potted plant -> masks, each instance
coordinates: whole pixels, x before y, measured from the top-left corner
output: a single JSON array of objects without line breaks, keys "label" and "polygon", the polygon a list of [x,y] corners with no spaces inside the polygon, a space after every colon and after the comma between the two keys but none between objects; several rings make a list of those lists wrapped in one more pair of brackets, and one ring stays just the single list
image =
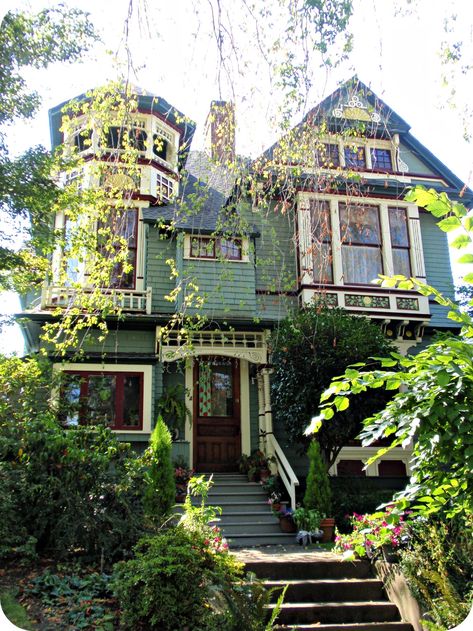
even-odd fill
[{"label": "potted plant", "polygon": [[323,536],[323,532],[320,528],[321,516],[317,510],[311,509],[307,509],[303,507],[298,507],[293,514],[293,518],[298,529],[297,540],[300,544],[305,546],[312,542],[320,540]]},{"label": "potted plant", "polygon": [[268,502],[272,507],[272,509],[279,510],[280,506],[281,499],[283,494],[282,491],[281,478],[277,475],[271,475],[266,479],[261,481],[261,484],[268,496]]},{"label": "potted plant", "polygon": [[281,531],[285,533],[295,533],[297,529],[293,517],[293,510],[290,508],[282,507],[278,514],[280,526]]},{"label": "potted plant", "polygon": [[175,497],[177,503],[183,503],[185,499],[187,492],[187,486],[190,479],[193,475],[194,471],[188,467],[186,460],[182,457],[178,457],[173,461],[174,468],[174,472],[176,487],[176,499]]},{"label": "potted plant", "polygon": [[331,541],[333,537],[335,525],[335,519],[326,516],[331,515],[331,491],[327,471],[321,455],[319,443],[314,439],[310,445],[308,451],[309,463],[309,470],[306,482],[306,489],[303,502],[305,508],[315,510],[323,517],[320,522],[320,528],[324,533],[321,541],[325,543]]},{"label": "potted plant", "polygon": [[192,420],[192,416],[185,403],[185,387],[181,384],[177,384],[166,387],[164,392],[157,402],[157,413],[162,416],[166,423],[171,433],[173,442],[184,439],[185,424],[187,419],[191,424]]},{"label": "potted plant", "polygon": [[274,457],[265,455],[261,450],[258,449],[253,451],[249,456],[242,455],[239,460],[239,471],[247,474],[249,482],[264,481],[266,480],[271,476],[270,463],[275,461]]}]

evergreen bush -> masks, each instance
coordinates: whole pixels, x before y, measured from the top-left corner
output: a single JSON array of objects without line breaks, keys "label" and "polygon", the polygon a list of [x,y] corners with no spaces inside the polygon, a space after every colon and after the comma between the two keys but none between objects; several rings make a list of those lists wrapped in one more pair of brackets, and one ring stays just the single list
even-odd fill
[{"label": "evergreen bush", "polygon": [[321,455],[319,443],[314,439],[310,445],[308,450],[309,464],[309,470],[306,482],[306,489],[303,502],[306,509],[312,509],[316,510],[325,517],[331,517],[331,489],[326,468]]},{"label": "evergreen bush", "polygon": [[171,457],[172,447],[172,438],[170,432],[160,415],[150,438],[150,444],[144,455],[143,459],[148,468],[145,477],[146,486],[144,494],[144,512],[151,522],[160,523],[168,516],[175,501],[176,490],[174,470]]}]

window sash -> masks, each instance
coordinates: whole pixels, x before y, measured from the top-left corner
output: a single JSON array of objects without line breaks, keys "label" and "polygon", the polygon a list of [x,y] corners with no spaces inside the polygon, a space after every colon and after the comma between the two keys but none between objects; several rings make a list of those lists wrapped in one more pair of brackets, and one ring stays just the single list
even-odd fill
[{"label": "window sash", "polygon": [[332,234],[330,212],[330,206],[328,202],[324,200],[310,200],[311,226],[311,248],[313,267],[313,279],[315,283],[329,284],[333,284],[332,248],[331,247]]},{"label": "window sash", "polygon": [[[132,269],[125,274],[123,271],[123,264],[121,262],[114,264],[110,277],[109,287],[113,288],[130,289],[134,289],[136,280],[137,254],[138,209],[133,209],[119,210],[111,209],[107,221],[99,224],[99,229],[102,227],[115,236],[125,240],[128,249],[127,256],[127,261]],[[99,244],[99,250],[103,256],[107,258],[115,256],[115,253],[122,247],[118,240],[113,244],[114,252],[108,252]],[[105,238],[110,238],[109,233]]]},{"label": "window sash", "polygon": [[220,256],[228,260],[242,260],[242,239],[234,239],[207,237],[191,237],[190,258],[216,259]]},{"label": "window sash", "polygon": [[67,411],[65,421],[66,425],[89,424],[106,424],[112,429],[117,429],[134,431],[143,429],[143,373],[125,372],[91,371],[65,371],[65,374],[70,376],[62,388],[62,397],[71,404],[71,409]]},{"label": "window sash", "polygon": [[377,147],[373,147],[370,149],[371,161],[371,165],[373,170],[391,171],[393,170],[392,155],[391,150],[389,149]]},{"label": "window sash", "polygon": [[366,160],[365,149],[364,145],[358,146],[349,145],[351,146],[345,146],[344,149],[345,165],[350,168],[361,168],[366,167]]}]

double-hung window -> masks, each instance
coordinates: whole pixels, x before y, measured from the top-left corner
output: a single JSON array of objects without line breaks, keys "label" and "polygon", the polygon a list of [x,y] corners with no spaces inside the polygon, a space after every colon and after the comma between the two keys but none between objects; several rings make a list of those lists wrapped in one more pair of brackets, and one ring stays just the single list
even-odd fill
[{"label": "double-hung window", "polygon": [[131,289],[135,288],[135,278],[137,262],[137,245],[138,209],[111,209],[108,220],[99,225],[99,249],[101,254],[107,258],[111,257],[115,257],[117,252],[126,245],[127,249],[127,262],[126,266],[121,262],[115,263],[113,266],[108,287],[112,288]]},{"label": "double-hung window", "polygon": [[314,283],[333,284],[332,251],[331,247],[332,235],[330,213],[330,206],[328,201],[311,199],[310,204],[311,242],[311,249],[313,265],[313,273]]},{"label": "double-hung window", "polygon": [[388,207],[393,264],[393,271],[395,275],[403,275],[407,277],[411,277],[410,250],[410,246],[406,210],[406,208]]},{"label": "double-hung window", "polygon": [[362,204],[339,203],[341,252],[342,256],[343,276],[345,284],[368,284],[378,277],[378,275],[383,273],[382,246],[379,207],[374,205]]},{"label": "double-hung window", "polygon": [[65,407],[64,415],[65,423],[71,426],[81,424],[108,426],[113,429],[130,430],[140,430],[143,426],[143,373],[124,372],[66,371],[64,375],[62,389],[62,400]]}]

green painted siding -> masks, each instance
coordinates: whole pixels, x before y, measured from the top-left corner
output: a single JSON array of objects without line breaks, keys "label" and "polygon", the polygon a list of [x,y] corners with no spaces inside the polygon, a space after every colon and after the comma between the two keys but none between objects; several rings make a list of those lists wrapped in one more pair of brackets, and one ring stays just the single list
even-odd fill
[{"label": "green painted siding", "polygon": [[269,294],[261,294],[257,295],[256,300],[257,307],[256,308],[257,317],[266,320],[272,320],[276,322],[286,317],[290,313],[297,309],[298,303],[297,298],[293,296],[276,295],[267,293]]},{"label": "green painted siding", "polygon": [[171,272],[170,267],[166,262],[167,259],[175,259],[176,255],[176,243],[175,239],[162,239],[156,228],[150,228],[147,242],[146,282],[152,289],[152,313],[170,313],[174,311],[174,304],[164,299],[164,296],[169,294],[175,288],[175,280],[171,278]]},{"label": "green painted siding", "polygon": [[245,317],[251,320],[255,314],[255,278],[254,267],[251,262],[244,262],[205,260],[190,260],[183,260],[183,277],[186,281],[188,294],[194,290],[188,283],[194,283],[199,288],[197,294],[204,299],[203,309],[196,308],[194,304],[189,308],[189,312],[203,311],[209,317]]},{"label": "green painted siding", "polygon": [[[154,353],[155,345],[155,331],[119,330],[110,328],[108,334],[103,341],[99,341],[100,333],[96,331],[91,331],[86,334],[85,350],[91,352],[99,352],[105,355],[118,353],[122,354],[129,353],[143,353],[150,354]],[[112,327],[113,323],[108,326]]]},{"label": "green painted siding", "polygon": [[[437,227],[435,219],[430,213],[420,212],[420,219],[425,265],[426,269],[427,283],[434,287],[447,297],[454,299],[454,286],[452,277],[447,234],[442,231]],[[432,317],[430,323],[431,327],[448,327],[455,326],[455,323],[447,318],[446,315],[448,310],[434,302],[430,302],[430,306]]]},{"label": "green painted siding", "polygon": [[437,175],[416,156],[411,150],[401,144],[400,143],[399,151],[400,157],[403,162],[407,164],[410,173],[430,175]]}]

